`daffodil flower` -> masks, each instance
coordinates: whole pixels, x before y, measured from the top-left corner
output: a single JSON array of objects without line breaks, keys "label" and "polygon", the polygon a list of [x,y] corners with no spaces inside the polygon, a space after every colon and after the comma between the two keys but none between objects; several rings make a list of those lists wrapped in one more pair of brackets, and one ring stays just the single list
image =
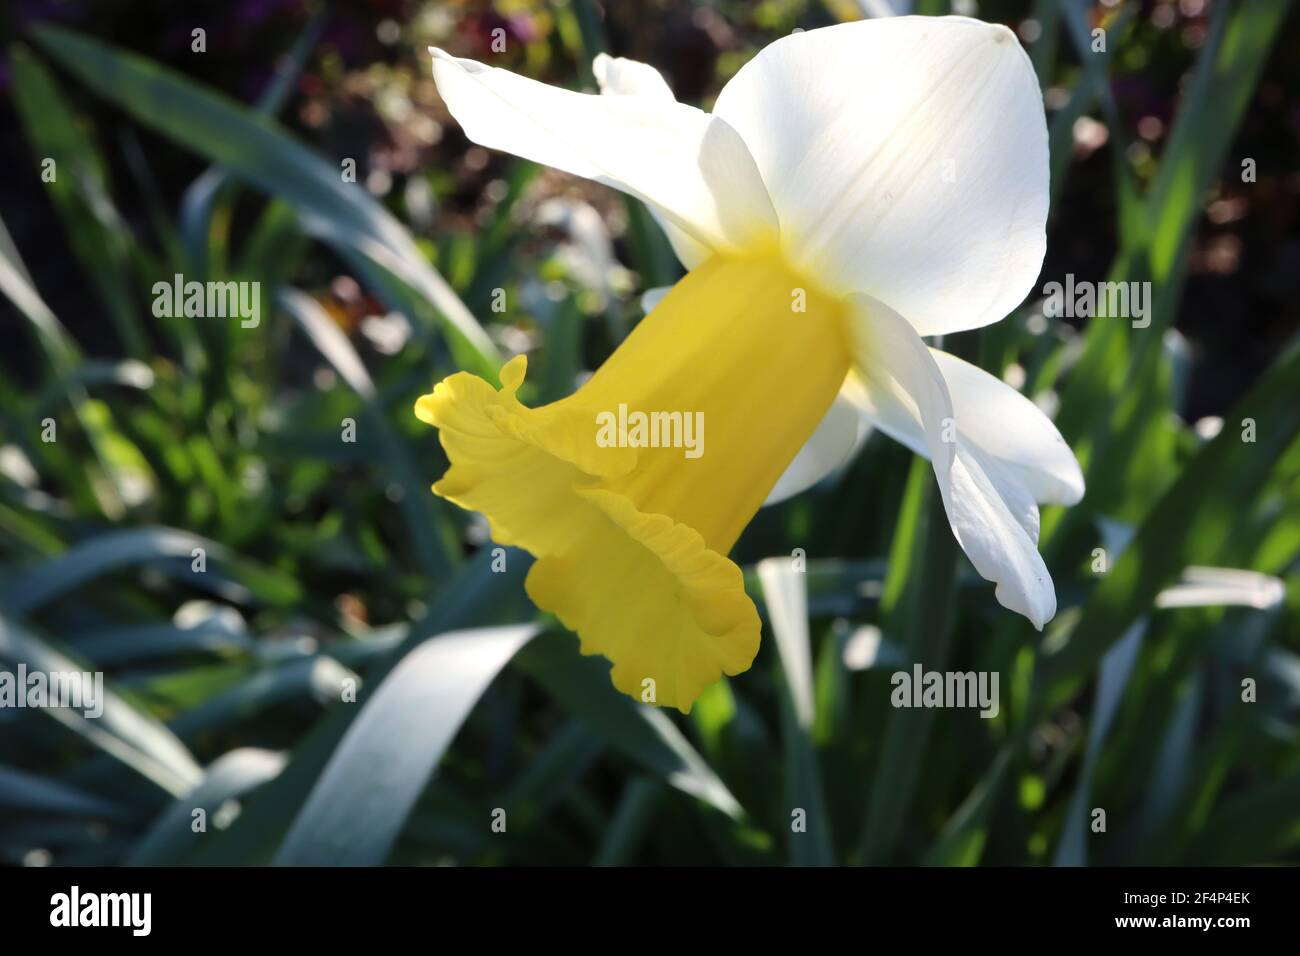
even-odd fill
[{"label": "daffodil flower", "polygon": [[[519,355],[502,367],[500,390],[467,373],[453,374],[416,402],[416,414],[437,428],[451,466],[434,493],[486,516],[494,539],[536,555],[525,585],[533,601],[579,635],[583,652],[611,659],[613,683],[626,694],[685,711],[711,682],[747,670],[757,652],[761,622],[728,552],[761,505],[805,488],[845,461],[859,436],[859,416],[931,460],[953,532],[980,575],[996,584],[996,599],[1040,628],[1056,613],[1053,584],[1037,549],[1040,503],[1074,504],[1084,492],[1079,465],[1051,422],[1032,402],[981,369],[926,345],[924,338],[980,327],[1005,317],[1029,292],[1043,261],[1048,200],[1048,143],[1042,101],[1031,64],[1010,30],[970,19],[907,17],[850,23],[794,34],[772,42],[727,83],[710,114],[676,101],[662,76],[648,64],[600,56],[593,65],[602,95],[566,91],[433,49],[437,89],[471,140],[614,187],[645,202],[661,223],[687,272],[586,383],[565,399],[534,409],[517,401],[527,362]],[[699,457],[640,441],[598,442],[599,421],[623,407],[644,412],[702,413],[706,439]]]}]

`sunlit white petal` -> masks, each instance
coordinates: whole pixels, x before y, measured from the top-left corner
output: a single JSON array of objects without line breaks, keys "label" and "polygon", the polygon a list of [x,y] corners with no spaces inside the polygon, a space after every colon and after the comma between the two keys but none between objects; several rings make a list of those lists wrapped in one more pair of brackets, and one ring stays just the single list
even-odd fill
[{"label": "sunlit white petal", "polygon": [[593,72],[602,93],[614,95],[631,95],[657,97],[662,100],[674,101],[675,97],[669,85],[660,72],[649,64],[625,58],[617,58],[601,53],[596,56],[593,62]]},{"label": "sunlit white petal", "polygon": [[719,95],[714,112],[739,131],[758,165],[780,221],[782,244],[792,261],[837,291],[866,293],[892,306],[924,335],[977,327],[1003,318],[1027,295],[1038,275],[1044,253],[1048,190],[1047,130],[1035,72],[1013,33],[1003,27],[961,18],[902,17],[845,24],[791,35],[773,42],[740,70]]},{"label": "sunlit white petal", "polygon": [[911,444],[920,435],[919,445],[932,461],[946,511],[957,540],[981,576],[996,583],[996,597],[1002,605],[1027,617],[1039,630],[1055,615],[1056,603],[1052,580],[1037,549],[1038,513],[1031,493],[1004,464],[961,436],[948,386],[937,361],[910,324],[885,304],[857,296],[854,335],[859,375],[871,400],[873,417],[882,429]]},{"label": "sunlit white petal", "polygon": [[[602,53],[593,60],[593,73],[603,94],[623,96],[644,96],[666,101],[674,101],[675,97],[663,76],[651,65],[625,58],[614,58]],[[677,227],[652,204],[648,209],[665,233],[677,258],[688,271],[704,263],[713,252],[711,248]]]},{"label": "sunlit white petal", "polygon": [[[1029,399],[989,373],[939,349],[930,349],[947,386],[955,410],[956,428],[964,444],[978,449],[1027,489],[1034,501],[1043,504],[1075,504],[1083,497],[1084,481],[1078,462],[1050,418]],[[869,419],[917,453],[929,456],[923,428],[910,416],[899,414],[897,409],[878,407],[871,391],[854,392],[855,400]]]},{"label": "sunlit white petal", "polygon": [[653,205],[668,221],[702,245],[717,250],[744,249],[772,241],[776,231],[775,216],[758,171],[742,140],[728,124],[695,108],[662,97],[583,94],[552,87],[509,72],[434,50],[433,71],[438,90],[468,137],[480,145],[501,150],[615,187]]},{"label": "sunlit white petal", "polygon": [[993,375],[955,356],[933,348],[932,353],[944,377],[958,414],[959,429],[964,438],[995,458],[1029,489],[1036,501],[1043,504],[1073,505],[1083,497],[1084,479],[1077,459],[1051,420],[1033,401]]},{"label": "sunlit white petal", "polygon": [[838,395],[821,422],[782,475],[764,502],[764,506],[777,504],[813,486],[833,471],[847,463],[865,436],[868,428],[857,408],[848,398]]}]

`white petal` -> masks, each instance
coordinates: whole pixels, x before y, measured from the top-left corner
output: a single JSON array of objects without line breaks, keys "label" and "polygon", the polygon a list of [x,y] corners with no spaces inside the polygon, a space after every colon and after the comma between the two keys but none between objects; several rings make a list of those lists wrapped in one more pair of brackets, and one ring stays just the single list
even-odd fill
[{"label": "white petal", "polygon": [[674,253],[684,268],[689,271],[702,264],[713,255],[713,249],[683,230],[678,228],[651,203],[646,206],[655,220],[663,230]]},{"label": "white petal", "polygon": [[964,440],[996,459],[1043,504],[1074,505],[1084,496],[1084,479],[1077,459],[1050,418],[1028,398],[995,376],[955,356],[936,349],[931,350],[949,389],[958,418],[958,429]]},{"label": "white petal", "polygon": [[669,222],[699,243],[718,250],[741,249],[773,240],[776,219],[758,171],[742,140],[727,123],[686,105],[657,97],[583,94],[552,87],[475,61],[454,58],[435,48],[432,69],[439,92],[468,137],[476,143],[610,185],[655,206]]},{"label": "white petal", "polygon": [[1055,615],[1056,601],[1052,580],[1037,550],[1038,512],[1030,491],[1006,465],[966,439],[956,422],[951,395],[937,360],[911,326],[888,306],[857,295],[853,327],[860,379],[869,399],[872,418],[886,431],[932,459],[946,512],[957,540],[981,576],[996,583],[996,597],[1002,605],[1027,617],[1039,630]]},{"label": "white petal", "polygon": [[647,315],[657,307],[667,295],[672,290],[673,286],[659,286],[645,290],[640,299],[640,304],[643,311]]},{"label": "white petal", "polygon": [[[593,60],[593,72],[603,95],[645,96],[665,101],[675,101],[675,97],[663,76],[651,65],[624,58],[612,58],[602,53]],[[712,255],[713,250],[674,225],[655,206],[649,205],[651,213],[665,233],[678,259],[688,271],[700,265]]]},{"label": "white petal", "polygon": [[765,501],[764,506],[777,504],[811,487],[850,459],[867,432],[866,424],[852,401],[838,394],[826,415],[779,479]]},{"label": "white petal", "polygon": [[945,496],[945,505],[954,534],[975,568],[985,579],[996,583],[995,596],[1001,605],[1026,617],[1040,631],[1056,614],[1056,601],[1053,582],[1037,548],[1037,516],[1035,507],[1032,532],[1025,526],[1023,513],[1010,510],[1026,502],[1022,487],[999,480],[993,472],[984,470],[981,456],[959,444],[951,472],[949,493]]},{"label": "white petal", "polygon": [[1155,600],[1156,607],[1164,609],[1192,607],[1242,606],[1264,609],[1276,607],[1285,600],[1286,590],[1285,583],[1277,577],[1247,570],[1194,566],[1185,568],[1180,581],[1158,593]]},{"label": "white petal", "polygon": [[613,95],[634,95],[649,96],[672,101],[675,97],[670,87],[659,71],[651,65],[625,58],[613,58],[601,52],[593,61],[593,72],[602,93]]},{"label": "white petal", "polygon": [[[942,375],[954,407],[956,428],[963,444],[976,449],[1026,489],[1036,503],[1073,505],[1083,497],[1084,479],[1076,458],[1048,416],[1026,397],[992,375],[952,355],[932,348],[930,352]],[[883,430],[919,454],[930,455],[921,424],[895,407],[882,406],[870,389],[860,389],[851,393],[860,410]]]},{"label": "white petal", "polygon": [[976,327],[1001,319],[1024,299],[1038,276],[1044,252],[1048,193],[1047,130],[1035,72],[1013,33],[1003,27],[961,18],[903,17],[848,23],[795,34],[775,41],[744,66],[722,91],[713,111],[739,131],[758,165],[780,221],[782,245],[790,259],[837,292],[863,291],[895,308],[925,336]]}]

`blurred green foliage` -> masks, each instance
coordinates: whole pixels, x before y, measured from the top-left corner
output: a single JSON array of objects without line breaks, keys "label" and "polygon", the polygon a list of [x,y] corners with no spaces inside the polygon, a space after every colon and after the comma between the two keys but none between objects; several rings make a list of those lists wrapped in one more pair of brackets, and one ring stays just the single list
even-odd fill
[{"label": "blurred green foliage", "polygon": [[[110,695],[100,720],[60,711],[0,710],[0,859],[7,863],[596,863],[1253,864],[1300,860],[1300,347],[1292,340],[1212,428],[1188,411],[1189,354],[1177,328],[1208,196],[1227,202],[1241,161],[1240,128],[1289,7],[1281,2],[1086,5],[1043,0],[1011,10],[1048,94],[1059,244],[1099,222],[1074,211],[1068,180],[1108,136],[1104,207],[1113,213],[1110,278],[1152,282],[1157,312],[1145,331],[1102,317],[1077,330],[1030,301],[1002,324],[945,343],[1049,405],[1086,469],[1089,495],[1079,507],[1044,513],[1042,543],[1061,609],[1043,636],[998,605],[955,547],[927,464],[875,434],[844,472],[756,519],[736,550],[766,624],[756,667],[707,691],[688,719],[640,706],[612,691],[604,661],[588,658],[522,595],[528,556],[511,551],[497,574],[482,523],[427,493],[446,465],[434,434],[411,415],[413,399],[456,368],[494,377],[502,354],[529,348],[538,364],[525,402],[551,400],[610,352],[639,315],[634,291],[673,281],[679,271],[654,223],[637,203],[459,142],[410,59],[347,73],[327,41],[329,11],[307,22],[252,106],[149,58],[65,28],[38,24],[9,49],[10,91],[33,160],[24,189],[45,190],[65,241],[56,270],[86,298],[85,314],[56,316],[9,231],[0,229],[0,291],[7,298],[0,403],[0,665],[105,671]],[[705,100],[766,38],[858,14],[853,2],[669,5],[662,31],[629,30],[649,7],[574,3],[422,4],[410,22],[379,25],[416,51],[433,39],[475,56],[496,23],[510,28],[509,66],[551,81],[590,86],[590,57],[623,36],[629,55],[677,57],[680,97]],[[319,129],[320,84],[360,85],[388,124],[387,150],[322,155],[275,117],[294,104],[302,127]],[[1000,714],[890,708],[891,673],[912,666],[1000,673]],[[153,316],[149,289],[181,272],[187,279],[260,282],[261,323]],[[1164,147],[1135,142],[1115,91],[1154,62],[1169,63]],[[150,170],[174,151],[211,164],[173,202]],[[707,75],[696,76],[671,30],[683,22],[714,44]],[[1106,57],[1081,56],[1097,22],[1111,35]],[[804,574],[761,558],[806,552]],[[340,177],[341,163],[361,158],[359,183]],[[56,160],[57,180],[40,183],[41,159]],[[1106,809],[1107,832],[1092,832],[1093,808]],[[87,118],[109,104],[112,130]],[[1171,49],[1168,15],[1186,42]]]}]

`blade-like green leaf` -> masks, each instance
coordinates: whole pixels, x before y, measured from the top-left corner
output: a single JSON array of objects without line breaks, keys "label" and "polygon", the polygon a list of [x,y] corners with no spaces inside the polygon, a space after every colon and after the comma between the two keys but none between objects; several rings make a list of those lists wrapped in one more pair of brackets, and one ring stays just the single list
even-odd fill
[{"label": "blade-like green leaf", "polygon": [[1093,774],[1109,729],[1133,670],[1147,626],[1147,618],[1140,618],[1127,633],[1108,650],[1102,660],[1083,763],[1072,799],[1067,810],[1054,862],[1056,866],[1085,866],[1088,858],[1087,846],[1089,799]]},{"label": "blade-like green leaf", "polygon": [[[199,536],[169,528],[136,528],[108,532],[97,535],[73,547],[66,553],[34,567],[20,570],[12,575],[8,584],[0,589],[0,605],[17,614],[26,614],[99,575],[127,566],[182,559],[186,562],[194,562],[196,549],[201,550],[205,559],[230,564],[250,593],[271,603],[284,603],[297,597],[297,586],[292,580],[232,555],[224,546]],[[212,569],[194,570],[186,569],[197,584],[214,573]]]},{"label": "blade-like green leaf", "polygon": [[[251,791],[277,776],[285,766],[286,758],[282,754],[255,748],[239,748],[222,755],[206,771],[202,781],[163,812],[142,839],[136,844],[126,864],[134,866],[158,866],[174,864],[188,856],[194,843],[202,838],[209,827],[218,825],[220,812],[226,803]],[[196,814],[202,811],[203,829],[195,830]]]},{"label": "blade-like green leaf", "polygon": [[171,721],[168,726],[181,739],[192,739],[200,734],[230,727],[240,722],[251,719],[277,704],[291,700],[312,699],[322,703],[335,703],[342,700],[342,691],[349,681],[354,688],[360,685],[360,677],[330,657],[319,655],[293,661],[259,672],[232,688],[209,698]]},{"label": "blade-like green leaf", "polygon": [[827,866],[834,862],[833,841],[816,754],[811,737],[814,717],[814,694],[812,674],[812,658],[804,574],[794,569],[789,558],[770,558],[758,563],[757,571],[782,667],[786,695],[782,708],[782,726],[787,758],[786,775],[787,797],[792,818],[789,836],[790,859],[797,865]]},{"label": "blade-like green leaf", "polygon": [[732,819],[743,820],[744,812],[732,794],[662,710],[636,702],[613,689],[608,676],[608,664],[594,658],[579,656],[575,642],[559,634],[550,634],[530,645],[518,658],[517,665],[539,682],[563,707],[584,720],[614,746],[680,790],[705,802]]},{"label": "blade-like green leaf", "polygon": [[[916,458],[908,487],[919,484],[924,488],[912,500],[915,509],[907,513],[916,524],[916,529],[901,538],[914,544],[909,555],[894,548],[890,578],[886,583],[887,596],[894,576],[907,573],[907,583],[886,623],[906,635],[905,648],[909,661],[932,670],[943,670],[949,657],[956,591],[957,548],[938,489],[931,478],[929,462]],[[885,861],[899,841],[906,813],[919,780],[926,743],[936,714],[931,709],[894,709],[889,713],[881,758],[870,787],[870,800],[860,845],[861,862],[870,865]]]},{"label": "blade-like green leaf", "polygon": [[319,304],[309,296],[295,289],[282,289],[277,300],[297,321],[313,344],[364,402],[368,413],[366,424],[375,431],[387,466],[387,473],[402,486],[400,507],[426,573],[441,580],[457,562],[459,557],[446,537],[437,534],[438,518],[425,482],[420,479],[400,436],[390,427],[387,417],[377,399],[375,387],[360,357],[348,339]]},{"label": "blade-like green leaf", "polygon": [[[132,769],[157,786],[173,794],[181,793],[201,777],[202,771],[189,752],[169,730],[152,717],[137,710],[116,694],[104,683],[101,702],[102,712],[97,718],[65,707],[45,707],[40,711],[76,733],[92,746]],[[46,673],[85,673],[86,669],[50,646],[36,635],[5,616],[0,616],[0,660],[15,664],[24,663],[30,670]]]},{"label": "blade-like green leaf", "polygon": [[0,805],[11,811],[21,811],[114,819],[128,818],[131,814],[127,808],[87,793],[56,779],[47,778],[16,768],[0,766]]},{"label": "blade-like green leaf", "polygon": [[55,162],[53,180],[45,184],[64,226],[72,249],[96,285],[128,354],[140,359],[148,354],[147,339],[139,319],[140,311],[130,284],[131,275],[132,233],[109,197],[104,169],[97,149],[68,105],[48,69],[23,46],[11,48],[14,102],[38,156]]},{"label": "blade-like green leaf", "polygon": [[617,866],[626,864],[651,824],[654,813],[664,794],[664,786],[659,781],[638,776],[628,784],[621,796],[613,818],[603,838],[599,849],[592,863],[593,866]]},{"label": "blade-like green leaf", "polygon": [[[288,766],[256,799],[227,831],[202,849],[195,861],[210,865],[244,865],[269,861],[359,710],[355,703],[333,708],[295,750]],[[531,563],[526,553],[507,549],[506,571],[494,572],[495,559],[486,548],[473,560],[462,565],[423,619],[414,623],[402,642],[371,661],[356,701],[363,706],[373,689],[409,652],[435,635],[484,623],[522,618],[519,602],[523,578]]]},{"label": "blade-like green leaf", "polygon": [[459,362],[464,367],[494,379],[500,363],[497,349],[480,325],[420,253],[406,230],[359,185],[344,182],[340,170],[290,138],[277,123],[152,61],[65,29],[46,25],[33,29],[33,35],[63,66],[86,82],[92,91],[113,101],[139,121],[271,194],[291,202],[301,214],[341,242],[349,244],[421,292],[437,310]]},{"label": "blade-like green leaf", "polygon": [[1255,421],[1257,441],[1243,442],[1238,428],[1227,428],[1199,450],[1167,493],[1158,501],[1132,542],[1103,579],[1084,607],[1082,618],[1065,643],[1048,647],[1035,685],[1040,713],[1051,711],[1064,702],[1109,647],[1153,604],[1157,596],[1189,565],[1211,563],[1240,525],[1238,503],[1252,501],[1269,480],[1273,464],[1300,435],[1300,404],[1293,399],[1300,390],[1300,346],[1293,346],[1227,417],[1232,422]]},{"label": "blade-like green leaf", "polygon": [[420,645],[402,660],[375,690],[341,740],[286,837],[274,862],[278,865],[379,865],[385,860],[415,802],[460,727],[492,680],[522,646],[538,633],[539,627],[530,624],[447,633]]},{"label": "blade-like green leaf", "polygon": [[[208,242],[214,210],[219,199],[229,184],[228,174],[219,167],[212,167],[195,179],[183,196],[179,216],[179,229],[191,263],[205,274],[208,261]],[[276,116],[287,100],[325,26],[329,11],[321,8],[301,32],[290,51],[277,66],[274,78],[260,97],[256,107],[265,116]]]}]

